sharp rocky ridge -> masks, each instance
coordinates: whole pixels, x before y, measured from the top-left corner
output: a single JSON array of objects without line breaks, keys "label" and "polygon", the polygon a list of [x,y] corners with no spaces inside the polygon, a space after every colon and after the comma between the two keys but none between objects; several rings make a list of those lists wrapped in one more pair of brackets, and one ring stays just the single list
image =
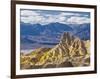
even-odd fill
[{"label": "sharp rocky ridge", "polygon": [[[34,54],[30,53],[33,55],[28,55],[31,57],[30,60],[31,65],[28,65],[29,68],[54,68],[58,67],[56,68],[61,67],[74,67],[89,66],[90,64],[90,58],[89,43],[90,45],[89,41],[84,41],[68,32],[64,32],[62,36],[61,35],[61,39],[59,43],[60,44],[58,44],[52,48],[50,49],[45,48],[41,48],[41,50],[37,49],[37,50],[32,53]],[[43,50],[48,49],[45,51]]]},{"label": "sharp rocky ridge", "polygon": [[40,65],[44,64],[44,68],[45,67],[52,67],[52,65],[56,65],[53,67],[67,67],[78,66],[82,66],[86,65],[84,61],[87,60],[85,58],[87,54],[88,54],[87,49],[85,46],[85,45],[84,41],[80,40],[78,37],[74,36],[68,32],[67,32],[63,33],[63,34],[61,38],[60,43],[54,47],[48,52],[45,54],[49,54],[45,57],[44,61],[45,60],[45,62],[43,61],[45,63],[43,63]]}]

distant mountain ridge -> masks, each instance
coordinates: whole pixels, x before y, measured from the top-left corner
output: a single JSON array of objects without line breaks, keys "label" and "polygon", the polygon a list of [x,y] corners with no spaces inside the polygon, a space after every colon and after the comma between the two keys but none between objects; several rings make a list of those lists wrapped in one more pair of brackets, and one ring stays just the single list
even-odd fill
[{"label": "distant mountain ridge", "polygon": [[90,24],[88,23],[86,24],[81,24],[79,25],[75,28],[74,28],[76,32],[75,35],[79,37],[81,38],[79,39],[85,40],[89,40],[90,38]]},{"label": "distant mountain ridge", "polygon": [[28,24],[22,23],[20,24],[21,28],[20,26],[21,31],[21,35],[38,35],[44,33],[42,32],[47,32],[44,34],[49,34],[62,33],[65,31],[72,31],[73,29],[69,26],[65,24],[57,23],[51,23],[47,25],[33,24]]},{"label": "distant mountain ridge", "polygon": [[30,44],[31,43],[36,43],[47,44],[51,44],[49,43],[53,44],[53,43],[55,44],[59,42],[62,34],[65,32],[67,32],[71,33],[76,36],[80,38],[82,40],[90,40],[90,24],[80,24],[76,25],[78,24],[74,25],[66,24],[58,23],[59,22],[55,23],[51,23],[46,25],[36,24],[21,23],[20,26],[21,41],[22,45],[24,43]]}]

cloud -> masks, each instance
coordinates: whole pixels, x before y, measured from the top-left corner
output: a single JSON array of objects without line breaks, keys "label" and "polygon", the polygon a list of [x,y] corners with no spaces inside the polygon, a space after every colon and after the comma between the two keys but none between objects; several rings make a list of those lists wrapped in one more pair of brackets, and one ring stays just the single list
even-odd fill
[{"label": "cloud", "polygon": [[59,15],[64,16],[80,16],[82,14],[76,13],[66,13],[64,12]]},{"label": "cloud", "polygon": [[21,10],[21,16],[37,16],[40,15],[36,12],[31,10]]},{"label": "cloud", "polygon": [[90,23],[90,19],[86,17],[79,17],[73,16],[75,17],[69,17],[71,18],[67,19],[67,23],[74,24],[81,24],[86,23]]},{"label": "cloud", "polygon": [[21,22],[33,24],[40,23],[45,19],[44,17],[40,15],[41,14],[35,11],[29,10],[21,10]]},{"label": "cloud", "polygon": [[44,18],[43,16],[29,16],[27,17],[21,17],[21,22],[34,24],[39,23],[41,23],[42,20],[43,22]]},{"label": "cloud", "polygon": [[85,17],[81,16],[83,14],[79,13],[77,13],[67,12],[69,13],[65,12],[61,12],[56,15],[52,14],[48,13],[50,14],[46,14],[45,11],[40,11],[26,10],[21,10],[21,22],[33,24],[37,24],[37,23],[42,25],[46,25],[47,24],[57,22],[65,24],[76,24],[89,23],[90,21],[90,19],[88,17],[84,16]]}]

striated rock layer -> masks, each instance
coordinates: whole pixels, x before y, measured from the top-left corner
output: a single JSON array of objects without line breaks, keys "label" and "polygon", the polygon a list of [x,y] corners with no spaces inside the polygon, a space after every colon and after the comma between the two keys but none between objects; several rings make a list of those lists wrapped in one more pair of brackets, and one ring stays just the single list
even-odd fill
[{"label": "striated rock layer", "polygon": [[66,32],[64,33],[63,34],[60,41],[58,45],[57,45],[51,49],[52,48],[41,48],[37,49],[29,54],[25,55],[21,55],[21,69],[25,69],[38,68],[51,68],[66,67],[73,67],[88,66],[90,65],[90,42],[89,40],[85,41],[81,40],[77,37],[76,37],[71,34],[67,32],[66,34]]}]

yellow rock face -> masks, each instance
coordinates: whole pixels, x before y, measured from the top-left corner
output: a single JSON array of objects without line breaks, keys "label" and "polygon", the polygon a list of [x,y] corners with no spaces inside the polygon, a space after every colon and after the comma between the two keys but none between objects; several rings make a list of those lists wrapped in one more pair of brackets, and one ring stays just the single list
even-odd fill
[{"label": "yellow rock face", "polygon": [[90,65],[90,42],[89,40],[85,41],[81,40],[78,38],[68,33],[64,33],[61,38],[61,40],[59,44],[52,48],[41,48],[37,49],[29,54],[25,55],[22,54],[21,57],[21,69],[29,69],[44,68],[54,68],[58,67],[56,68],[61,67],[73,67],[88,66]]}]

